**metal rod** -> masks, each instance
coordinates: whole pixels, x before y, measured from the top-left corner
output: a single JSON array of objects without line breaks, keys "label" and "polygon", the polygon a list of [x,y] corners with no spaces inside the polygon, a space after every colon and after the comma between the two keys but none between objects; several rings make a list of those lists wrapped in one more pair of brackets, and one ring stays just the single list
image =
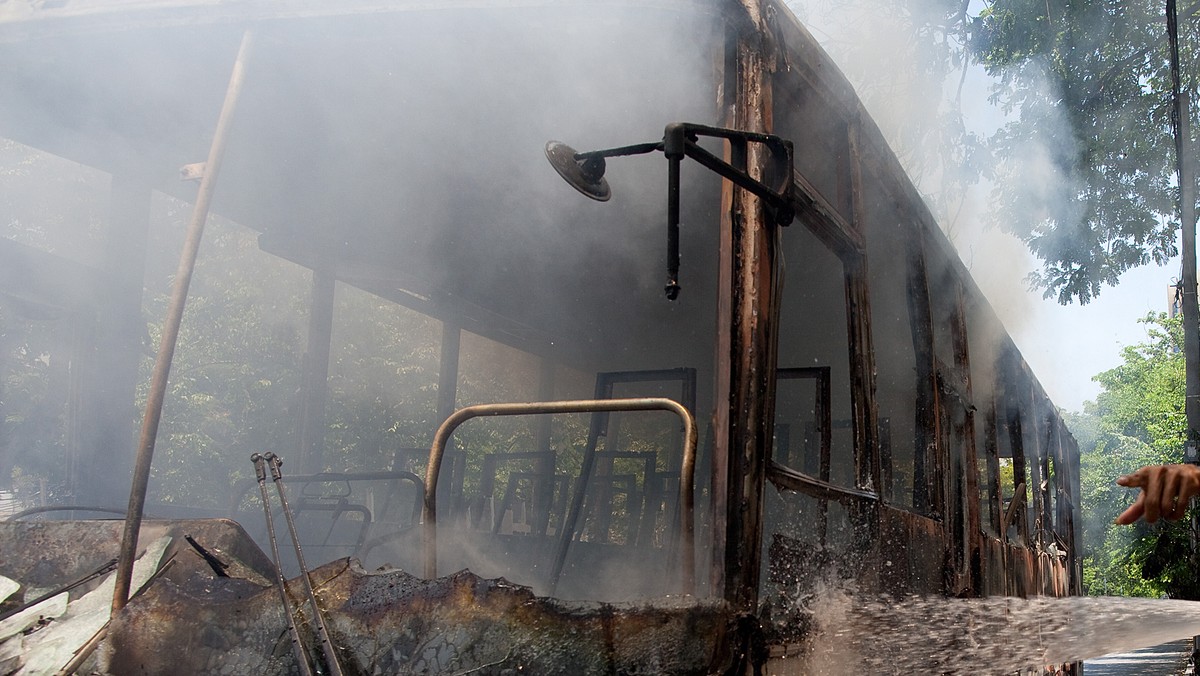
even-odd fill
[{"label": "metal rod", "polygon": [[692,141],[688,141],[686,147],[686,155],[697,162],[738,186],[750,192],[777,209],[790,208],[790,203],[786,195],[774,190],[769,186],[754,178],[750,174],[743,170],[728,164]]},{"label": "metal rod", "polygon": [[268,453],[263,456],[269,466],[279,497],[283,513],[293,542],[302,581],[313,611],[314,620],[323,653],[332,676],[343,676],[343,672],[334,647],[328,633],[326,625],[312,586],[308,570],[305,563],[299,538],[286,498],[280,467],[283,461],[273,453]]},{"label": "metal rod", "polygon": [[107,562],[88,574],[71,582],[39,595],[33,599],[25,602],[0,614],[0,621],[7,619],[46,600],[70,591],[113,570],[118,562],[114,559]]},{"label": "metal rod", "polygon": [[172,295],[151,380],[134,470],[117,569],[112,606],[113,614],[123,608],[128,601],[139,532],[142,519],[153,452],[171,365],[194,267],[233,116],[244,80],[245,66],[253,40],[253,32],[248,30],[243,35],[205,167],[173,286]]},{"label": "metal rod", "polygon": [[575,153],[574,157],[577,161],[590,159],[643,154],[661,150],[663,146],[662,142],[649,142],[607,149],[592,151]]},{"label": "metal rod", "polygon": [[275,569],[276,585],[279,592],[281,604],[286,619],[294,653],[298,662],[302,676],[313,676],[313,668],[296,626],[292,610],[288,598],[285,579],[282,572],[281,564],[272,512],[265,482],[266,473],[264,456],[255,452],[251,457],[254,467],[262,501],[273,562]]},{"label": "metal rod", "polygon": [[[424,576],[430,580],[437,577],[436,498],[437,484],[446,445],[451,435],[458,426],[472,418],[520,415],[662,410],[674,413],[681,418],[684,426],[684,445],[680,477],[680,503],[682,507],[681,562],[683,594],[694,594],[695,581],[694,528],[694,478],[697,435],[694,417],[682,404],[667,398],[636,398],[632,399],[574,400],[568,401],[488,404],[465,407],[455,412],[438,428],[432,444],[426,472],[426,489],[422,514],[422,537]],[[582,504],[582,487],[573,498],[568,518],[564,523],[551,584],[552,589],[557,582]],[[586,488],[588,468],[594,461],[594,452],[584,455],[580,486]]]}]

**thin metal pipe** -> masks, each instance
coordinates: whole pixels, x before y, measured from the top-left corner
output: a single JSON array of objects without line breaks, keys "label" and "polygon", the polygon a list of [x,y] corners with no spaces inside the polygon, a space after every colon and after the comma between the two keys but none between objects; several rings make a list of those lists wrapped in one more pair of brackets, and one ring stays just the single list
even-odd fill
[{"label": "thin metal pipe", "polygon": [[[634,398],[630,399],[577,400],[546,402],[487,404],[466,407],[456,411],[442,423],[435,434],[426,471],[426,489],[422,513],[422,539],[424,576],[430,580],[437,577],[436,492],[444,452],[450,436],[459,425],[473,418],[522,415],[662,410],[676,414],[684,423],[684,447],[680,474],[681,548],[682,591],[686,594],[695,594],[694,513],[694,481],[697,434],[694,417],[682,404],[667,398]],[[580,512],[583,489],[576,491],[567,520],[563,525],[563,533],[552,584],[556,582]],[[588,470],[581,469],[581,486],[586,487]],[[584,459],[584,468],[594,461],[594,452]]]},{"label": "thin metal pipe", "polygon": [[318,636],[331,676],[343,676],[343,672],[334,647],[328,633],[326,625],[312,586],[308,570],[305,563],[299,538],[287,501],[280,468],[282,461],[277,455],[269,452],[263,456],[270,468],[279,497],[282,509],[293,543],[303,585],[311,605]]},{"label": "thin metal pipe", "polygon": [[667,260],[668,278],[665,287],[666,297],[670,300],[675,300],[679,295],[681,288],[679,282],[680,252],[680,170],[681,156],[668,156],[668,215],[667,238]]},{"label": "thin metal pipe", "polygon": [[575,153],[574,157],[577,161],[598,158],[602,159],[610,157],[625,156],[650,153],[664,148],[662,142],[648,142],[607,149],[592,151]]},{"label": "thin metal pipe", "polygon": [[107,562],[85,576],[41,594],[30,600],[24,602],[0,614],[0,622],[28,609],[51,598],[70,591],[113,570],[117,563],[115,559]]},{"label": "thin metal pipe", "polygon": [[286,618],[293,649],[302,676],[313,676],[313,670],[307,651],[302,642],[287,595],[285,579],[282,572],[280,555],[278,548],[275,527],[265,480],[266,473],[264,456],[255,452],[251,457],[254,467],[262,501],[273,562],[275,567],[276,585],[279,592],[281,604]]},{"label": "thin metal pipe", "polygon": [[253,41],[253,32],[248,30],[244,33],[234,65],[199,189],[173,286],[172,295],[152,376],[135,463],[115,582],[112,609],[114,614],[123,608],[128,601],[139,532],[141,525],[154,447],[169,375],[193,271],[232,120],[244,81],[245,67]]}]

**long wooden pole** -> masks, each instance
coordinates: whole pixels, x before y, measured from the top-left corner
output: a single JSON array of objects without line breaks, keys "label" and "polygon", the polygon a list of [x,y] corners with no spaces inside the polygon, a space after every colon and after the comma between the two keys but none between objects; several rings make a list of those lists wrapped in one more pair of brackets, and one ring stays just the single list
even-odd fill
[{"label": "long wooden pole", "polygon": [[190,282],[236,105],[243,84],[245,65],[253,40],[253,33],[249,29],[243,35],[203,174],[173,286],[171,299],[152,376],[135,464],[116,577],[112,607],[114,613],[122,609],[128,600],[134,562],[144,507],[153,452],[170,369],[178,337]]}]

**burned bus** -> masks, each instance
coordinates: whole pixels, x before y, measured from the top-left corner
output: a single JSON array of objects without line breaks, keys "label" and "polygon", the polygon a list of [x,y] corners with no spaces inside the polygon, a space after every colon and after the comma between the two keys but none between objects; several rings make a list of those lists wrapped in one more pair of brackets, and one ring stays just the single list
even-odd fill
[{"label": "burned bus", "polygon": [[[5,638],[7,667],[109,673],[812,673],[822,634],[809,600],[822,589],[960,597],[1080,594],[1079,455],[1071,435],[845,78],[782,1],[758,0],[221,2],[178,0],[0,3],[0,135],[9,215],[0,248],[0,317],[5,323],[3,473],[33,481],[0,529],[0,574],[14,582],[4,622],[37,614]],[[48,373],[37,393],[53,424],[18,429],[22,367]],[[173,280],[189,302],[176,338],[171,336],[162,280]],[[156,346],[170,376],[165,405],[146,384]],[[194,277],[186,252],[209,224]],[[271,284],[288,292],[286,303],[264,297]],[[32,605],[55,589],[58,610]]]}]

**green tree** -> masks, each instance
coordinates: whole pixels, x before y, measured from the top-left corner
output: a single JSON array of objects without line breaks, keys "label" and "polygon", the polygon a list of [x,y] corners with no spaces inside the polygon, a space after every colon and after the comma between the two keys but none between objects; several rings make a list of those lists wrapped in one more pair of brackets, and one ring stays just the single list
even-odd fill
[{"label": "green tree", "polygon": [[[237,225],[216,218],[208,226],[190,291],[166,394],[152,470],[151,501],[227,510],[232,485],[252,475],[250,460],[251,453],[273,451],[287,458],[298,443],[297,429],[300,364],[304,348],[304,319],[307,314],[307,271],[259,252],[255,234]],[[149,324],[152,345],[157,346],[169,296],[170,279],[165,265],[161,278],[151,269],[150,289],[144,311]],[[139,411],[144,408],[153,360],[144,359],[139,380]],[[183,229],[163,228],[157,232],[177,235]],[[159,216],[169,222],[174,216],[169,204],[167,213]],[[160,244],[165,251],[177,250],[172,242]]]},{"label": "green tree", "polygon": [[1113,520],[1135,498],[1135,492],[1114,485],[1115,478],[1147,464],[1181,462],[1185,427],[1181,320],[1159,313],[1146,316],[1148,341],[1122,349],[1123,364],[1094,377],[1104,387],[1096,402],[1087,404],[1084,414],[1070,420],[1082,448],[1081,473],[1085,552],[1083,580],[1092,594],[1152,596],[1166,594],[1176,598],[1200,598],[1200,585],[1191,556],[1189,519],[1150,526],[1143,523],[1133,527],[1114,526]]},{"label": "green tree", "polygon": [[[1044,266],[1030,280],[1064,305],[1074,300],[1085,304],[1128,269],[1151,262],[1162,264],[1176,253],[1176,200],[1171,85],[1164,5],[1160,0],[1066,2],[1062,0],[993,0],[971,23],[970,52],[998,79],[991,98],[1015,118],[991,138],[991,146],[1002,162],[995,184],[995,221],[1025,241]],[[1183,63],[1192,63],[1187,37],[1195,33],[1196,3],[1181,11],[1180,38]],[[1195,94],[1195,82],[1184,83]]]},{"label": "green tree", "polygon": [[[1031,285],[1062,303],[1089,302],[1128,269],[1153,262],[1161,264],[1176,254],[1177,202],[1169,53],[1164,0],[985,0],[981,3],[946,0],[912,0],[884,5],[864,0],[797,0],[789,4],[804,18],[826,7],[829,14],[855,17],[843,26],[850,39],[818,33],[851,78],[910,175],[934,205],[943,228],[951,235],[965,187],[986,177],[994,190],[986,219],[1023,240],[1043,266],[1028,277]],[[995,132],[966,125],[961,100],[964,81],[980,68],[991,78],[990,100],[1005,119]],[[1192,78],[1200,1],[1179,0],[1179,40],[1184,89],[1196,101],[1197,83]],[[880,42],[893,51],[883,54]]]}]

